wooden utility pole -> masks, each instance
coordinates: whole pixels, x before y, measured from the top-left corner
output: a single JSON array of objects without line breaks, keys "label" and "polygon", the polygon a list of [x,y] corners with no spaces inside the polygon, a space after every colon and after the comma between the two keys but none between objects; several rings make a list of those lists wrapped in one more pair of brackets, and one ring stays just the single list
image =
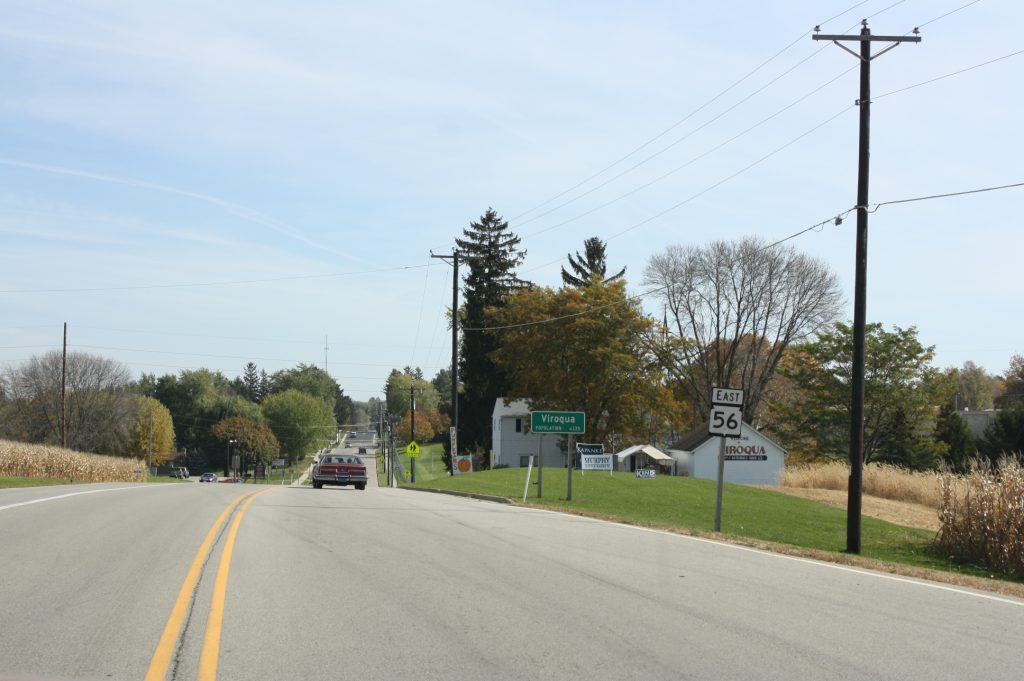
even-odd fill
[{"label": "wooden utility pole", "polygon": [[[872,36],[865,19],[859,35],[825,35],[815,32],[812,40],[831,40],[838,46],[860,60],[860,94],[857,104],[860,108],[859,127],[859,159],[858,174],[854,312],[850,441],[850,472],[848,492],[847,553],[861,553],[861,515],[864,427],[864,392],[865,356],[867,241],[868,237],[870,96],[870,62],[904,42],[921,42],[916,27],[912,36]],[[893,43],[872,56],[871,42]],[[859,54],[841,43],[848,41],[860,42]]]},{"label": "wooden utility pole", "polygon": [[[435,255],[431,253],[431,257],[448,261],[450,258],[453,269],[452,304],[452,348],[451,371],[451,406],[452,426],[455,430],[455,439],[457,443],[459,422],[458,401],[458,304],[459,260],[462,253],[453,248],[451,255]],[[449,473],[454,476],[454,471],[456,452],[451,450],[449,465]]]},{"label": "wooden utility pole", "polygon": [[67,412],[66,393],[67,371],[67,321],[63,326],[63,341],[62,364],[61,399],[61,417],[60,421],[61,439],[62,447],[67,449]]}]

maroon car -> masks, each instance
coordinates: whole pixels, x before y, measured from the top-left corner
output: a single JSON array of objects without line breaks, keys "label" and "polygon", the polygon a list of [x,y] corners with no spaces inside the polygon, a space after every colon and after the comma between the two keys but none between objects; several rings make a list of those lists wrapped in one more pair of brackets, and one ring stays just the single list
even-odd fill
[{"label": "maroon car", "polygon": [[368,481],[366,468],[360,458],[351,455],[337,454],[326,454],[321,456],[318,463],[314,466],[312,474],[313,487],[319,489],[325,485],[338,485],[342,486],[353,485],[360,490],[364,490]]}]

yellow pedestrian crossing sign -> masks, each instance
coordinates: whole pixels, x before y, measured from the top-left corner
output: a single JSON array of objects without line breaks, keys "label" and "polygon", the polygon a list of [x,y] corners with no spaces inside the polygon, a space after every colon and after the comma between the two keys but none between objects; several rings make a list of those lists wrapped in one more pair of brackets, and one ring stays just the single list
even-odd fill
[{"label": "yellow pedestrian crossing sign", "polygon": [[406,449],[407,455],[411,458],[418,458],[420,451],[420,446],[414,440],[408,443]]}]

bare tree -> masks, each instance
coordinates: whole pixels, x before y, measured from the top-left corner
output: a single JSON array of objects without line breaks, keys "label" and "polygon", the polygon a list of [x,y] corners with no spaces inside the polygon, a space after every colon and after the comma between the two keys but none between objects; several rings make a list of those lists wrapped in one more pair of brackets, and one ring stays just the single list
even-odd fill
[{"label": "bare tree", "polygon": [[[118,362],[88,353],[69,352],[67,378],[68,446],[75,450],[112,454],[122,451],[132,423],[133,409],[129,395],[130,371]],[[4,434],[15,439],[33,442],[60,443],[61,391],[62,356],[60,352],[55,351],[39,356],[34,356],[19,367],[8,369],[4,378],[6,385],[3,425]]]},{"label": "bare tree", "polygon": [[645,271],[644,284],[659,288],[658,294],[665,305],[665,323],[661,333],[650,338],[651,345],[671,377],[683,387],[692,400],[697,415],[709,413],[711,387],[743,388],[745,394],[743,418],[750,422],[784,352],[791,343],[804,341],[835,319],[842,301],[836,276],[825,263],[794,251],[793,247],[767,246],[758,237],[749,237],[737,242],[716,241],[706,247],[669,246],[664,253],[653,255]]}]

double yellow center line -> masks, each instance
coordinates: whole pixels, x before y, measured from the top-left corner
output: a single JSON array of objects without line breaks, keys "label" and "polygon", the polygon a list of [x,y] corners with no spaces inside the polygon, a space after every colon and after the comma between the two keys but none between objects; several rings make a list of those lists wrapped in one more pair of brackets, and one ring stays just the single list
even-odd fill
[{"label": "double yellow center line", "polygon": [[238,529],[243,516],[256,497],[274,489],[270,488],[241,496],[226,507],[209,530],[194,559],[183,583],[150,663],[144,681],[164,681],[178,643],[192,597],[211,549],[222,527],[240,503],[242,507],[235,513],[227,534],[215,579],[211,606],[209,611],[199,666],[198,681],[215,681],[216,677],[228,574]]}]

